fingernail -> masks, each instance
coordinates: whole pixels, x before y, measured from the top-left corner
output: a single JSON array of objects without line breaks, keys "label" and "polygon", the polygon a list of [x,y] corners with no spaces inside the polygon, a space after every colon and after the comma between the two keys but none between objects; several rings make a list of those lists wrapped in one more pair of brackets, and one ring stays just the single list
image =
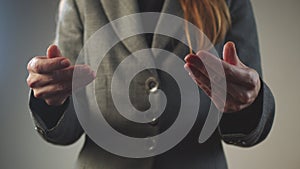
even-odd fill
[{"label": "fingernail", "polygon": [[187,61],[187,59],[189,55],[185,56],[184,60]]},{"label": "fingernail", "polygon": [[188,58],[193,54],[187,54],[189,55],[185,56],[184,60],[187,62]]},{"label": "fingernail", "polygon": [[96,74],[93,70],[91,73],[94,79],[96,78]]},{"label": "fingernail", "polygon": [[190,77],[194,80],[196,79],[190,68],[186,65],[184,67],[185,69],[188,73]]},{"label": "fingernail", "polygon": [[190,68],[186,65],[184,65],[185,70],[190,73],[192,72]]},{"label": "fingernail", "polygon": [[65,66],[69,66],[70,64],[71,63],[67,60],[65,59],[61,61],[61,65],[65,67]]}]

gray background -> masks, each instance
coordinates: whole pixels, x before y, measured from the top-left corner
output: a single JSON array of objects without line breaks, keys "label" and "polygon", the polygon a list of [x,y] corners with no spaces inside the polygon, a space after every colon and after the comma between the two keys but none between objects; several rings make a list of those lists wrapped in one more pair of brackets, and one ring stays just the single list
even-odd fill
[{"label": "gray background", "polygon": [[[72,168],[83,141],[83,139],[73,145],[64,147],[51,145],[43,141],[34,130],[33,124],[28,109],[27,102],[28,88],[25,83],[27,75],[26,65],[30,58],[36,55],[44,55],[47,47],[54,37],[58,0],[0,0],[0,79],[1,96],[0,105],[1,109],[0,126],[1,137],[0,142],[0,169],[47,169],[60,168],[65,169]],[[246,149],[225,145],[228,162],[231,169],[251,169],[255,168],[266,169],[300,169],[300,147],[300,128],[299,124],[300,114],[297,107],[299,103],[300,70],[299,43],[300,35],[299,31],[300,25],[300,0],[275,0],[271,1],[263,0],[252,0],[258,26],[264,74],[264,78],[271,88],[276,98],[276,116],[273,128],[270,135],[266,141],[255,147]]]}]

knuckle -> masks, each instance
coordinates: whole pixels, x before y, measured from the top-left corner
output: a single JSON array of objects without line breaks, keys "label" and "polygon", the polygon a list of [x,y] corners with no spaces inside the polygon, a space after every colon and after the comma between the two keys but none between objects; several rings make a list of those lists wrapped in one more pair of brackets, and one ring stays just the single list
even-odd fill
[{"label": "knuckle", "polygon": [[26,80],[27,84],[30,88],[34,88],[35,84],[35,82],[29,75],[28,78]]},{"label": "knuckle", "polygon": [[57,105],[58,104],[56,99],[45,99],[45,101],[48,105],[53,106]]},{"label": "knuckle", "polygon": [[27,68],[29,71],[33,71],[38,72],[40,71],[39,68],[40,70],[39,57],[35,57],[31,59],[27,66]]},{"label": "knuckle", "polygon": [[60,91],[64,91],[66,87],[67,86],[63,83],[59,83],[57,86],[57,90]]},{"label": "knuckle", "polygon": [[30,60],[27,65],[27,71],[30,72],[31,70],[31,60]]},{"label": "knuckle", "polygon": [[31,82],[30,80],[31,80],[29,77],[29,75],[26,80],[27,85],[31,88],[31,84],[30,86]]},{"label": "knuckle", "polygon": [[33,58],[29,61],[27,65],[27,69],[28,71],[32,71],[32,66],[35,64],[36,60],[35,62],[36,58],[35,57]]},{"label": "knuckle", "polygon": [[60,76],[60,73],[57,71],[53,71],[52,74],[52,79],[54,80],[58,80]]},{"label": "knuckle", "polygon": [[252,74],[251,76],[251,70],[247,70],[249,71],[246,71],[245,76],[245,78],[249,79],[247,80],[251,79]]},{"label": "knuckle", "polygon": [[33,90],[34,97],[40,99],[43,97],[43,92],[41,92],[37,90]]},{"label": "knuckle", "polygon": [[228,67],[228,69],[227,67],[225,73],[226,79],[227,81],[232,79],[233,76],[234,78],[234,72],[232,67]]},{"label": "knuckle", "polygon": [[197,52],[196,55],[200,56],[204,54],[204,52],[205,51],[201,50]]},{"label": "knuckle", "polygon": [[236,112],[240,110],[240,105],[232,103],[233,104],[230,104],[227,108],[226,106],[227,112]]},{"label": "knuckle", "polygon": [[224,108],[224,112],[236,112],[241,110],[242,106],[238,104],[232,103],[227,103]]},{"label": "knuckle", "polygon": [[242,106],[240,105],[235,105],[234,108],[235,113],[236,112],[242,110]]},{"label": "knuckle", "polygon": [[57,106],[63,104],[63,103],[65,99],[64,98],[56,97],[52,97],[54,98],[49,98],[45,99],[45,101],[48,105],[53,106]]},{"label": "knuckle", "polygon": [[192,73],[197,79],[201,78],[201,76],[200,72],[199,72],[195,70],[195,71],[192,72]]},{"label": "knuckle", "polygon": [[251,70],[247,72],[246,76],[248,84],[251,88],[257,87],[256,86],[257,82],[259,78],[256,72],[252,70]]},{"label": "knuckle", "polygon": [[248,73],[247,71],[246,77],[249,84],[252,84],[254,80],[253,81],[253,76],[250,70]]},{"label": "knuckle", "polygon": [[69,91],[71,87],[70,88],[69,83],[61,83],[57,84],[57,91],[60,92],[66,93],[69,92]]},{"label": "knuckle", "polygon": [[230,109],[228,104],[226,104],[223,110],[225,111],[223,112],[230,112]]},{"label": "knuckle", "polygon": [[42,68],[40,64],[36,63],[32,65],[32,70],[38,73],[41,73],[42,72]]},{"label": "knuckle", "polygon": [[26,80],[27,84],[30,88],[36,88],[37,86],[38,81],[39,83],[39,79],[35,78],[37,77],[31,74],[29,74]]},{"label": "knuckle", "polygon": [[252,96],[250,92],[247,92],[243,93],[241,97],[241,101],[244,103],[248,103],[251,102],[252,98]]},{"label": "knuckle", "polygon": [[53,80],[55,80],[59,81],[68,79],[68,72],[65,70],[56,70],[52,72],[52,76]]},{"label": "knuckle", "polygon": [[62,58],[55,58],[50,61],[48,66],[54,68],[52,69],[57,69],[61,67],[61,64]]},{"label": "knuckle", "polygon": [[208,54],[207,53],[205,50],[201,50],[197,52],[196,55],[200,57],[204,57]]}]

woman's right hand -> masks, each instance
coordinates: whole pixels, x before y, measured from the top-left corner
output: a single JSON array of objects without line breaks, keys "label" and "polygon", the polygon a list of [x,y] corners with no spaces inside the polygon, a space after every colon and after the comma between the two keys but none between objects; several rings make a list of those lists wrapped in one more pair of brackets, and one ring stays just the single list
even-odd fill
[{"label": "woman's right hand", "polygon": [[62,105],[71,94],[72,92],[72,82],[73,72],[75,67],[80,72],[76,84],[80,84],[76,88],[80,88],[85,86],[91,82],[95,79],[95,74],[93,70],[87,65],[78,65],[72,66],[70,61],[65,57],[62,56],[57,46],[51,44],[47,51],[47,56],[37,56],[31,59],[27,65],[27,69],[29,73],[27,80],[27,84],[33,91],[34,97],[41,99],[44,99],[47,104],[51,106],[57,106]]}]

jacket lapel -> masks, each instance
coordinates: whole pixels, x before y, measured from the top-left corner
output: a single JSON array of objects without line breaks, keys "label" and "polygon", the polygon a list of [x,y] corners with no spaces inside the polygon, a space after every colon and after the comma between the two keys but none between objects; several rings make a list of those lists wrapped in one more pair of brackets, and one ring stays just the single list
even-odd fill
[{"label": "jacket lapel", "polygon": [[[140,12],[137,0],[100,0],[102,4],[104,11],[106,14],[109,21],[112,21],[121,17]],[[130,52],[131,52],[148,47],[145,36],[141,35],[137,36],[135,36],[132,40],[128,40],[122,42]],[[176,0],[165,0],[163,7],[161,12],[164,13],[170,14],[181,17],[183,16],[183,13],[180,5],[178,1]],[[172,38],[166,37],[162,39],[158,36],[154,35],[151,47],[155,47],[163,49],[172,41]],[[159,31],[161,23],[164,20],[160,18],[157,25],[155,29],[155,32]],[[135,31],[135,29],[128,29],[128,31]],[[137,23],[142,23],[141,20],[138,20]],[[139,29],[143,29],[141,25]],[[174,29],[181,29],[179,28],[171,28]],[[136,32],[131,32],[134,33]]]},{"label": "jacket lapel", "polygon": [[[100,0],[101,4],[102,2],[103,9],[107,17],[109,22],[127,15],[138,13],[140,12],[138,4],[138,0]],[[182,53],[187,53],[183,50],[182,45],[175,44],[173,38],[169,37],[164,37],[154,34],[153,39],[151,46],[153,48],[157,48],[164,49],[168,48],[168,45],[172,44],[170,51],[171,50],[175,50],[174,52],[180,56],[184,57]],[[146,39],[144,35],[140,35],[121,41],[128,50],[131,53],[142,49],[149,48]],[[165,0],[161,13],[162,12],[180,17],[184,16],[180,5],[177,0]],[[140,23],[138,27],[134,27],[134,29],[128,29],[128,24],[124,23],[124,26],[118,25],[119,28],[126,27],[126,31],[132,31],[132,35],[136,33],[136,29],[143,29],[140,18],[137,18],[136,23]],[[160,23],[166,22],[162,17],[158,17],[158,22],[155,28],[155,32],[159,32],[161,28],[166,25]],[[174,33],[178,30],[182,29],[181,26],[176,28],[172,25],[168,25]],[[152,70],[150,71],[152,75],[157,77],[157,72]],[[155,56],[151,53],[148,54],[155,58]],[[117,35],[120,30],[115,30]],[[150,65],[154,65],[154,62],[151,62]]]},{"label": "jacket lapel", "polygon": [[[177,0],[165,0],[165,2],[161,12],[181,17],[183,16],[183,12],[179,3]],[[152,43],[152,47],[164,49],[170,44],[172,43],[172,38],[170,37],[166,37],[162,38],[161,39],[159,35],[154,35]],[[160,23],[164,22],[164,21],[163,17],[160,17],[157,24],[155,31],[159,33],[162,28],[161,25],[165,25]],[[179,28],[174,28],[173,25],[170,25],[170,28],[177,30],[181,29]],[[184,26],[183,24],[182,26]]]},{"label": "jacket lapel", "polygon": [[[102,4],[105,14],[106,14],[109,21],[110,22],[116,19],[132,14],[138,13],[140,12],[137,0],[100,0]],[[144,35],[138,35],[124,41],[124,39],[122,42],[129,51],[132,52],[145,48],[147,48],[147,44],[146,39]],[[142,29],[142,26],[131,29],[128,28],[128,24],[124,23],[124,26],[120,25],[118,25],[119,28],[123,28],[122,27],[126,28],[126,31],[134,31],[130,33],[136,34],[136,29]],[[138,17],[136,23],[141,23],[141,21]],[[115,29],[117,36],[120,31]]]}]

